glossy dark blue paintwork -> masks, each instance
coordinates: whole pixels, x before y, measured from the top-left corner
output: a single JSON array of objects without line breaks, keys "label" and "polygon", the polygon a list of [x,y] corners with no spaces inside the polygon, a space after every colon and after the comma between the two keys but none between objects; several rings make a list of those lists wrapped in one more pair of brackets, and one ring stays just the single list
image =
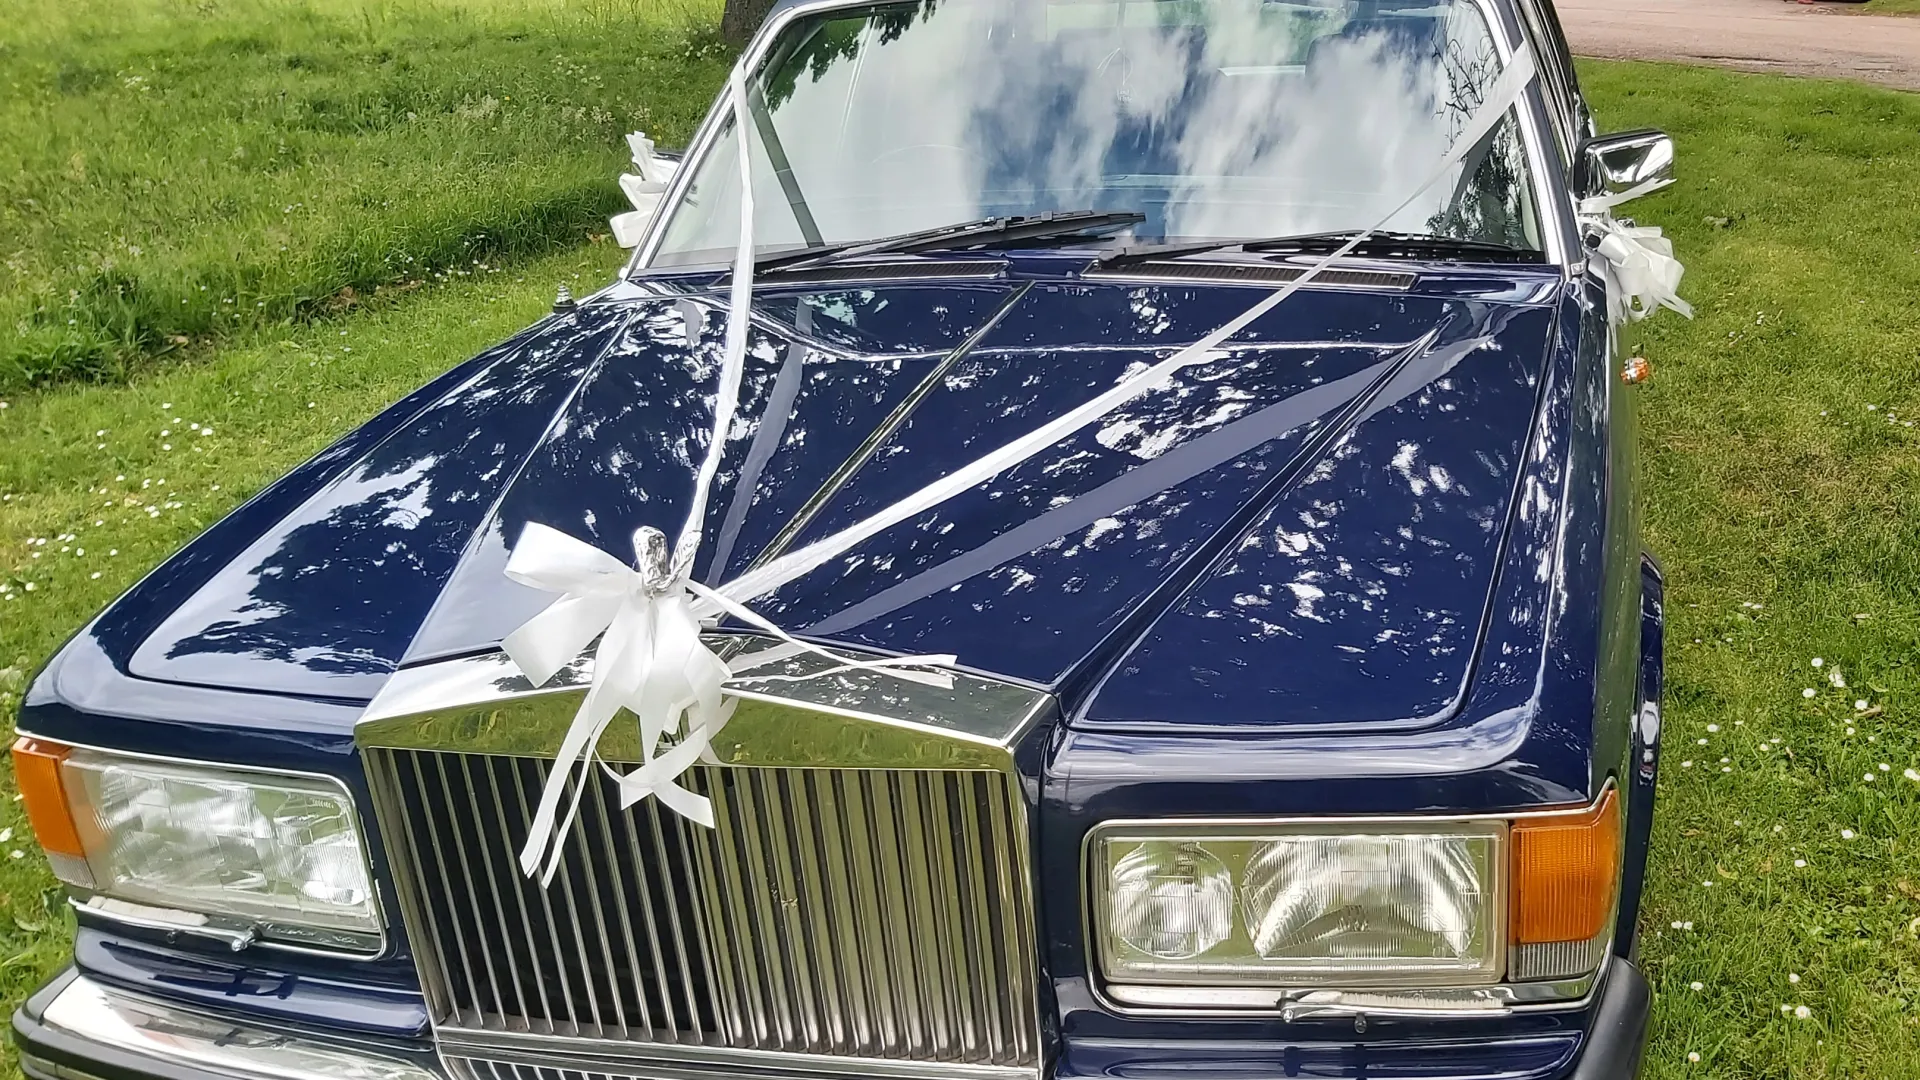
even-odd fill
[{"label": "glossy dark blue paintwork", "polygon": [[[1580,1010],[1463,1024],[1385,1023],[1357,1042],[1350,1024],[1130,1019],[1104,1009],[1087,983],[1079,848],[1096,821],[1169,815],[1501,810],[1587,802],[1629,753],[1630,719],[1658,687],[1658,599],[1644,610],[1622,395],[1591,289],[1546,267],[1433,267],[1409,293],[1309,289],[1255,325],[1213,364],[755,605],[789,629],[887,651],[954,651],[966,666],[1056,690],[1067,722],[1038,732],[1019,755],[1034,802],[1051,1015],[1062,1074],[1552,1075],[1577,1053],[1588,1016]],[[546,601],[499,573],[519,529],[539,520],[620,552],[635,525],[676,526],[705,435],[724,312],[709,278],[628,282],[452,371],[266,491],[150,576],[67,645],[30,690],[20,727],[58,740],[339,775],[366,802],[350,732],[361,706],[397,666],[487,649]],[[1028,429],[1224,321],[1260,296],[1243,288],[1081,280],[1082,256],[1014,255],[1000,281],[761,289],[746,388],[709,518],[700,574],[715,581],[739,572],[797,520],[794,544],[825,534]],[[96,978],[398,1038],[418,1036],[421,1017],[403,934],[383,959],[358,963],[251,950],[238,957],[104,928],[83,933],[77,962]],[[925,398],[849,477],[839,468],[929,379]],[[1646,804],[1639,775],[1628,781],[1635,858],[1644,858]]]}]

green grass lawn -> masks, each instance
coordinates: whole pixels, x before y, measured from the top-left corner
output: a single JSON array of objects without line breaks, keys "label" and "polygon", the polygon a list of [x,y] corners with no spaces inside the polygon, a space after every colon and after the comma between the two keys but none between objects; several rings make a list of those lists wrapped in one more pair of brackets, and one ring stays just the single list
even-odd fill
[{"label": "green grass lawn", "polygon": [[[1670,607],[1667,744],[1643,958],[1657,994],[1649,1077],[1812,1078],[1920,1076],[1920,784],[1904,775],[1920,765],[1920,671],[1920,426],[1920,321],[1920,208],[1909,179],[1920,174],[1920,98],[1879,90],[1676,67],[1593,63],[1582,69],[1605,127],[1663,126],[1680,141],[1683,183],[1634,209],[1678,240],[1697,321],[1661,316],[1639,332],[1657,371],[1644,400],[1649,543],[1666,561]],[[8,720],[28,673],[71,632],[148,568],[278,474],[431,375],[535,318],[562,280],[581,290],[607,278],[620,259],[609,243],[566,245],[592,226],[580,223],[507,258],[375,303],[225,327],[185,359],[139,360],[124,385],[65,384],[7,397],[0,434],[0,716]],[[10,1005],[66,959],[71,924],[14,802],[0,802],[0,998]],[[153,248],[201,253],[144,265],[158,282],[207,282],[269,229],[285,197],[248,178],[231,215],[178,203],[148,219],[122,205],[124,228],[143,222]],[[260,263],[263,275],[286,281],[361,241],[376,263],[396,238],[460,233],[459,198],[416,211],[409,199],[336,201],[300,235],[309,257]],[[377,128],[338,136],[327,167],[374,187],[393,169],[395,188],[438,199],[415,182],[471,150],[450,114],[437,134]],[[525,72],[586,52],[557,42],[573,16],[495,5],[470,18],[476,50],[487,18],[531,28],[498,48],[526,48]],[[21,243],[37,289],[62,280],[91,209],[75,206],[70,224],[42,222]],[[624,119],[566,143],[582,185],[611,185]],[[178,165],[216,187],[251,166],[171,153],[120,174],[120,191],[159,181]],[[523,102],[531,91],[447,69],[420,95],[458,104],[477,92]],[[498,164],[545,155],[543,128],[493,130],[481,159]],[[697,60],[685,85],[606,89],[704,102],[722,73],[717,61]],[[419,33],[440,8],[368,6],[369,33]],[[15,37],[0,55],[0,75],[41,65]],[[82,96],[129,92],[119,59],[93,65],[114,74]],[[23,129],[0,125],[0,162],[45,153],[12,145]],[[341,42],[334,56],[359,55],[348,23],[315,21]],[[234,102],[254,91],[220,90],[207,73],[201,94]],[[89,163],[114,159],[69,133]],[[153,142],[181,147],[191,140],[154,127]],[[136,49],[92,22],[112,51]],[[145,114],[159,126],[187,111]],[[106,126],[109,143],[133,128]]]},{"label": "green grass lawn", "polygon": [[0,19],[0,392],[59,377],[118,377],[161,352],[199,348],[242,332],[335,313],[396,290],[580,243],[625,202],[610,181],[626,157],[621,135],[639,127],[677,146],[703,115],[729,55],[714,39],[719,0],[10,0]]},{"label": "green grass lawn", "polygon": [[1886,15],[1920,15],[1920,0],[1870,0],[1859,8],[1862,13]]}]

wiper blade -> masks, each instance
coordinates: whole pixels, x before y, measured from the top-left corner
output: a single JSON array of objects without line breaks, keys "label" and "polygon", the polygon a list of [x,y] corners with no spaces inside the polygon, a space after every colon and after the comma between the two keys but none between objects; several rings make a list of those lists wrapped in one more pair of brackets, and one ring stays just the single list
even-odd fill
[{"label": "wiper blade", "polygon": [[[1359,229],[1257,239],[1227,240],[1190,244],[1163,244],[1125,248],[1097,259],[1095,265],[1103,269],[1219,251],[1234,250],[1252,253],[1287,253],[1317,254],[1334,251],[1356,237]],[[1457,256],[1480,255],[1492,261],[1539,261],[1541,253],[1495,242],[1426,234],[1380,231],[1370,233],[1352,253],[1376,256]]]},{"label": "wiper blade", "polygon": [[798,270],[833,261],[882,254],[904,254],[936,250],[947,250],[992,244],[1002,246],[1021,241],[1052,239],[1135,225],[1145,221],[1145,215],[1138,212],[1068,211],[1033,215],[990,218],[913,232],[876,240],[832,244],[773,255],[756,261],[756,272]]}]

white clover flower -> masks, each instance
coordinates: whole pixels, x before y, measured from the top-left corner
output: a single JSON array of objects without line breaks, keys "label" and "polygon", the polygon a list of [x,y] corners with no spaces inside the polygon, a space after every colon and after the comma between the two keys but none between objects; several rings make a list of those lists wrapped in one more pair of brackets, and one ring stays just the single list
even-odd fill
[{"label": "white clover flower", "polygon": [[1810,687],[1808,688],[1803,688],[1802,694],[1804,698],[1810,699],[1816,697],[1816,690]]},{"label": "white clover flower", "polygon": [[1850,829],[1842,829],[1840,835],[1843,840],[1854,840],[1856,835],[1854,831]]},{"label": "white clover flower", "polygon": [[1681,930],[1683,926],[1682,922],[1678,920],[1671,921],[1671,928],[1675,930]]},{"label": "white clover flower", "polygon": [[1697,992],[1704,990],[1704,984],[1699,981],[1694,981],[1689,984],[1690,989]]},{"label": "white clover flower", "polygon": [[1910,767],[1903,771],[1903,776],[1910,781],[1920,782],[1920,771]]},{"label": "white clover flower", "polygon": [[1710,734],[1719,732],[1721,727],[1717,724],[1708,724],[1706,729]]},{"label": "white clover flower", "polygon": [[1685,921],[1682,925],[1682,930],[1691,931],[1694,929],[1694,923],[1691,921]]},{"label": "white clover flower", "polygon": [[1863,774],[1863,781],[1869,783],[1874,782],[1876,776],[1872,773]]},{"label": "white clover flower", "polygon": [[1804,869],[1807,865],[1806,859],[1796,859],[1793,864],[1796,869]]},{"label": "white clover flower", "polygon": [[1783,1014],[1790,1014],[1792,1011],[1792,1006],[1784,1003],[1780,1005],[1780,1012]]},{"label": "white clover flower", "polygon": [[1811,1010],[1805,1005],[1795,1006],[1793,1013],[1795,1018],[1803,1020],[1810,1018],[1811,1014]]},{"label": "white clover flower", "polygon": [[1687,1062],[1695,1064],[1700,1063],[1701,1057],[1699,1053],[1690,1051],[1687,1055]]},{"label": "white clover flower", "polygon": [[1846,735],[1851,736],[1856,735],[1856,729],[1853,727],[1847,727],[1845,730]]},{"label": "white clover flower", "polygon": [[1801,976],[1796,973],[1789,973],[1787,977],[1790,984],[1798,984],[1801,980]]},{"label": "white clover flower", "polygon": [[1823,658],[1819,657],[1813,657],[1811,660],[1811,666],[1815,668],[1819,668],[1823,666],[1825,662]]},{"label": "white clover flower", "polygon": [[1854,708],[1858,711],[1865,711],[1869,706],[1869,702],[1865,699],[1857,699],[1854,703]]},{"label": "white clover flower", "polygon": [[1683,760],[1680,766],[1684,769],[1690,769],[1694,763],[1690,760]]},{"label": "white clover flower", "polygon": [[1702,746],[1708,745],[1708,739],[1704,738],[1700,738],[1696,740],[1696,744]]}]

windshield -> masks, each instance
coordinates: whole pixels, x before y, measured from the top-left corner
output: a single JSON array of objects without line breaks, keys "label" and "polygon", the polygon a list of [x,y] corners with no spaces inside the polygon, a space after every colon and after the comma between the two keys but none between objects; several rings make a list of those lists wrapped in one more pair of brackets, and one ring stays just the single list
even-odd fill
[{"label": "windshield", "polygon": [[[797,19],[782,32],[750,83],[757,248],[766,252],[870,239],[989,217],[1069,210],[1139,211],[1145,222],[1102,238],[1112,243],[1209,241],[1370,227],[1430,175],[1498,75],[1501,63],[1482,10],[1466,0],[919,0],[836,10]],[[1385,227],[1537,250],[1540,244],[1522,130],[1512,112],[1460,167]],[[738,215],[737,133],[730,119],[695,170],[685,197],[673,210],[653,265],[727,262],[736,238]]]}]

